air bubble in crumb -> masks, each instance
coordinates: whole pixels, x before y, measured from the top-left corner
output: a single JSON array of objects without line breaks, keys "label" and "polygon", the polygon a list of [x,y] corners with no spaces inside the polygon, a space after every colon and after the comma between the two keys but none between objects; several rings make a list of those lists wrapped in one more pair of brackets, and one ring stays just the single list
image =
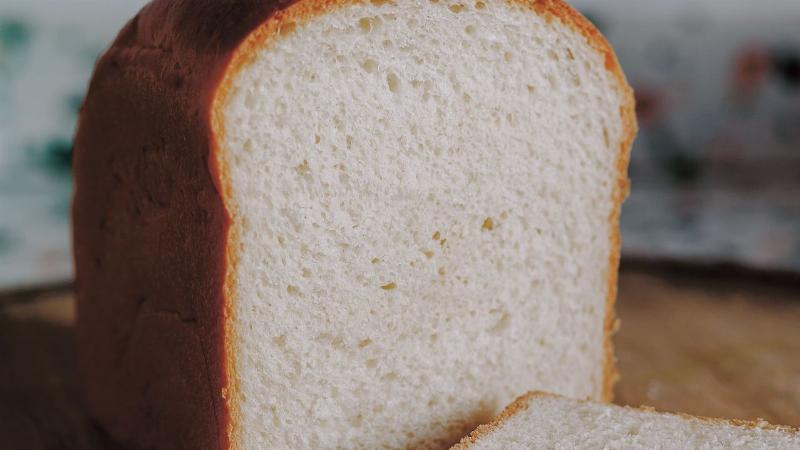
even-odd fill
[{"label": "air bubble in crumb", "polygon": [[464,4],[453,4],[449,6],[449,8],[450,10],[455,13],[459,13],[463,11],[466,8]]},{"label": "air bubble in crumb", "polygon": [[386,284],[381,286],[381,289],[386,290],[393,290],[397,288],[397,287],[396,283],[392,282]]},{"label": "air bubble in crumb", "polygon": [[499,319],[493,327],[488,330],[492,334],[499,334],[506,330],[509,326],[511,319],[510,315],[506,312],[504,312]]},{"label": "air bubble in crumb", "polygon": [[371,261],[372,264],[378,264],[382,261],[378,258],[373,258]]},{"label": "air bubble in crumb", "polygon": [[305,278],[310,278],[312,274],[312,273],[309,269],[305,268],[302,271],[302,276]]},{"label": "air bubble in crumb", "polygon": [[439,231],[437,231],[433,234],[432,239],[435,240],[439,240],[441,237],[441,235]]},{"label": "air bubble in crumb", "polygon": [[303,163],[302,163],[295,167],[296,170],[298,174],[303,175],[307,174],[310,172],[310,168],[309,164],[307,160],[304,160]]},{"label": "air bubble in crumb", "polygon": [[367,72],[369,73],[373,73],[377,68],[377,62],[374,60],[370,59],[366,59],[362,64],[362,68]]},{"label": "air bubble in crumb", "polygon": [[372,369],[372,368],[376,368],[378,364],[378,361],[375,359],[370,359],[366,361],[366,367]]},{"label": "air bubble in crumb", "polygon": [[479,10],[485,9],[486,8],[486,4],[482,1],[477,1],[475,4],[475,8]]},{"label": "air bubble in crumb", "polygon": [[349,420],[350,424],[355,428],[358,428],[362,426],[363,422],[363,416],[362,414],[358,414],[358,415],[354,417]]},{"label": "air bubble in crumb", "polygon": [[446,272],[445,268],[444,267],[440,267],[437,272],[440,276],[445,276]]},{"label": "air bubble in crumb", "polygon": [[387,76],[387,84],[390,91],[394,93],[398,93],[400,89],[400,80],[397,75],[393,73],[389,73]]},{"label": "air bubble in crumb", "polygon": [[489,217],[487,217],[483,223],[482,226],[482,230],[489,231],[493,230],[494,228],[494,224],[493,220]]},{"label": "air bubble in crumb", "polygon": [[288,285],[287,288],[287,292],[291,295],[300,295],[300,292],[298,287],[292,285]]},{"label": "air bubble in crumb", "polygon": [[319,144],[321,141],[321,137],[319,135],[315,135],[315,144]]},{"label": "air bubble in crumb", "polygon": [[510,52],[505,52],[504,55],[504,60],[507,62],[511,62],[513,57],[512,53]]},{"label": "air bubble in crumb", "polygon": [[468,25],[467,27],[466,25],[465,32],[468,34],[474,34],[476,30],[476,27],[473,25]]},{"label": "air bubble in crumb", "polygon": [[366,17],[362,17],[364,18],[359,19],[358,23],[359,27],[362,31],[366,33],[370,32],[373,28],[373,24],[371,19]]},{"label": "air bubble in crumb", "polygon": [[426,250],[422,252],[426,257],[426,258],[430,259],[434,256],[434,252],[429,250]]},{"label": "air bubble in crumb", "polygon": [[358,347],[360,348],[364,348],[372,344],[372,340],[367,338],[360,341],[359,340]]},{"label": "air bubble in crumb", "polygon": [[[399,377],[398,376],[396,372],[391,372],[384,374],[381,378],[381,380],[386,381],[391,381],[395,380]],[[412,439],[414,434],[410,432],[406,434],[411,436]]]}]

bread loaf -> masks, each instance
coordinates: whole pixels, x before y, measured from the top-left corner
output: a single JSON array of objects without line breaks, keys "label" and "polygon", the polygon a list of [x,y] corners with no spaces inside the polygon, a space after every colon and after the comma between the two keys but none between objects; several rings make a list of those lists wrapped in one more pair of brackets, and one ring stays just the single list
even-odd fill
[{"label": "bread loaf", "polygon": [[162,449],[363,448],[447,448],[523,391],[538,389],[599,400],[609,398],[614,377],[611,341],[619,243],[617,220],[626,191],[628,150],[635,130],[632,96],[611,48],[591,24],[559,0],[497,0],[245,1],[157,0],[146,7],[124,29],[98,63],[80,118],[75,154],[74,241],[77,281],[80,362],[92,415],[114,438],[137,447]]},{"label": "bread loaf", "polygon": [[451,450],[584,449],[628,449],[632,450],[665,449],[683,450],[688,449],[800,449],[800,432],[786,427],[776,427],[763,422],[729,421],[655,412],[651,409],[637,409],[570,399],[540,392],[532,392],[517,399],[495,421],[479,427]]}]

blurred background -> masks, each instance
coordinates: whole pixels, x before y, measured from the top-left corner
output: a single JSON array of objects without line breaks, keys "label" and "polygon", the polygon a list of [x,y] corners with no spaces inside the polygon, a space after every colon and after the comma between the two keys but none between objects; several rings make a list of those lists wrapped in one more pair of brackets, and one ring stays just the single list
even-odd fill
[{"label": "blurred background", "polygon": [[77,115],[96,59],[127,20],[133,16],[145,2],[140,0],[1,0],[0,5],[0,288],[19,288],[70,280],[72,273],[70,249],[69,213],[71,190],[71,163],[72,141]]},{"label": "blurred background", "polygon": [[[632,193],[622,212],[623,260],[617,311],[623,325],[615,338],[621,378],[615,392],[616,403],[630,405],[649,404],[662,410],[740,419],[764,418],[774,423],[800,426],[800,169],[800,0],[573,0],[613,43],[637,96],[640,128],[631,160]],[[95,60],[125,22],[146,2],[142,0],[0,0],[0,447],[20,449],[119,449],[89,417],[83,403],[73,343],[74,308],[69,225],[72,139],[76,119]]]},{"label": "blurred background", "polygon": [[[631,196],[623,210],[623,255],[628,258],[696,262],[724,262],[766,269],[800,271],[800,3],[796,0],[674,0],[669,2],[622,0],[575,0],[573,4],[584,12],[612,41],[637,95],[641,132],[636,142],[630,172],[633,183]],[[144,0],[4,0],[0,4],[0,288],[16,288],[71,279],[69,221],[71,140],[77,115],[96,58],[126,20],[144,4]]]}]

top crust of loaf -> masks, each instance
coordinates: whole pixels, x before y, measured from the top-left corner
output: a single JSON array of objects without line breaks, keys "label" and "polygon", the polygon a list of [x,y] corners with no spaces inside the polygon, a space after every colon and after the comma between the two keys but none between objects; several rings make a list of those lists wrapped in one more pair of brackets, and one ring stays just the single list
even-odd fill
[{"label": "top crust of loaf", "polygon": [[[614,312],[614,305],[616,301],[621,238],[619,232],[619,219],[621,206],[629,192],[629,181],[627,171],[631,147],[637,131],[634,96],[612,47],[595,26],[577,11],[561,0],[512,0],[550,21],[556,20],[584,36],[588,44],[605,58],[604,69],[611,73],[616,81],[618,94],[622,99],[622,105],[619,112],[623,130],[616,161],[617,177],[613,193],[613,209],[608,218],[611,225],[611,249],[606,298],[606,311],[604,323],[604,359],[602,397],[606,402],[613,399],[613,389],[618,377],[612,337],[619,325]],[[334,9],[361,2],[361,0],[301,0],[276,12],[251,33],[235,50],[215,94],[210,113],[215,153],[225,133],[222,113],[231,91],[232,82],[240,71],[252,62],[258,50],[274,40],[293,32],[298,23],[303,23]],[[233,275],[235,271],[236,257],[230,250],[226,258],[228,266],[225,283],[225,307],[226,317],[233,317],[232,303],[235,299]],[[215,157],[209,158],[214,164],[218,184],[225,198],[232,198],[231,184],[224,158],[217,152]],[[227,347],[226,370],[228,374],[235,374],[233,349]],[[234,405],[228,404],[230,418],[228,432],[230,437],[236,422],[237,411]],[[228,377],[227,393],[236,392],[236,375]],[[227,249],[235,249],[236,238],[232,227],[229,231]],[[232,343],[232,328],[226,319],[226,343]],[[374,5],[382,5],[393,0],[369,0]],[[228,202],[227,207],[236,207]]]},{"label": "top crust of loaf", "polygon": [[[540,397],[564,398],[558,395],[539,391],[533,391],[520,396],[513,402],[498,416],[489,423],[481,425],[455,445],[451,450],[466,450],[479,440],[497,431],[504,423],[517,414],[528,409],[532,401]],[[736,426],[756,429],[780,431],[800,435],[800,429],[781,425],[774,425],[761,421],[749,421],[745,420],[713,418],[677,413],[660,413],[679,417],[683,419],[700,420],[711,424]],[[648,412],[656,413],[656,409],[646,406],[642,406],[638,408],[623,407],[627,409],[636,409]]]}]

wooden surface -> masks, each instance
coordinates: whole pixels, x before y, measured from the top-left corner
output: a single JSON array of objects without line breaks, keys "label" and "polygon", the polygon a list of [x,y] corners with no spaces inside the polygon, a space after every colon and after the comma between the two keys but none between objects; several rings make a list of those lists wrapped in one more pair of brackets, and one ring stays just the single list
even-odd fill
[{"label": "wooden surface", "polygon": [[[661,271],[626,270],[621,276],[618,312],[623,324],[616,339],[621,379],[616,390],[616,399],[619,404],[653,406],[660,410],[719,417],[747,419],[763,418],[773,423],[800,426],[800,287],[778,287],[770,283],[743,280],[737,277],[709,279],[690,274],[677,275]],[[0,298],[0,448],[19,449],[118,449],[89,419],[82,405],[72,341],[72,298],[68,291]]]},{"label": "wooden surface", "polygon": [[627,405],[650,405],[660,410],[715,417],[746,419],[762,418],[772,423],[800,427],[800,288],[791,289],[732,280],[701,280],[691,277],[665,277],[652,274],[628,272],[621,278],[618,311],[622,324],[615,341],[622,379],[616,389],[615,402]]}]

